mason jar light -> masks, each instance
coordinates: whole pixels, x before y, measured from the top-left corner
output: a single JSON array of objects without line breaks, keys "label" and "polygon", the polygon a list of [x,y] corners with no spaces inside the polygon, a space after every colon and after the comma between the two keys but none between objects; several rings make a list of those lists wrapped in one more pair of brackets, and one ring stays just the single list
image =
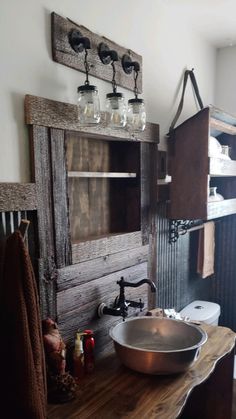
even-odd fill
[{"label": "mason jar light", "polygon": [[73,29],[69,32],[68,39],[70,44],[74,51],[77,53],[85,52],[84,63],[86,78],[84,85],[78,86],[78,119],[80,124],[87,126],[97,124],[100,122],[101,117],[100,108],[100,104],[97,87],[93,85],[90,85],[88,76],[90,68],[87,57],[88,57],[88,49],[91,49],[90,41],[87,37],[83,37],[81,33],[77,29]]},{"label": "mason jar light", "polygon": [[139,98],[138,97],[138,92],[137,81],[140,69],[140,64],[136,61],[132,61],[130,55],[124,54],[122,58],[122,66],[125,73],[128,74],[134,73],[134,98],[128,101],[127,122],[127,127],[129,131],[133,132],[137,132],[144,131],[146,124],[146,114],[144,100]]},{"label": "mason jar light", "polygon": [[134,132],[144,131],[146,124],[146,114],[145,107],[143,99],[135,98],[128,100],[127,124],[128,129]]},{"label": "mason jar light", "polygon": [[97,87],[89,84],[86,84],[78,87],[78,119],[81,125],[87,126],[97,124],[100,122],[101,117],[100,108],[100,104]]},{"label": "mason jar light", "polygon": [[124,97],[122,93],[117,92],[116,73],[115,62],[118,61],[118,55],[116,51],[109,48],[108,45],[102,42],[98,47],[98,54],[100,59],[102,63],[106,65],[111,64],[112,68],[112,78],[111,82],[112,86],[112,92],[106,95],[106,115],[105,113],[107,127],[108,126],[115,129],[123,128],[126,126],[127,118],[127,107],[125,103]]},{"label": "mason jar light", "polygon": [[106,96],[106,123],[111,127],[116,129],[120,128],[124,128],[126,126],[127,118],[127,108],[126,106],[124,97],[122,93],[114,92],[112,93],[108,93]]}]

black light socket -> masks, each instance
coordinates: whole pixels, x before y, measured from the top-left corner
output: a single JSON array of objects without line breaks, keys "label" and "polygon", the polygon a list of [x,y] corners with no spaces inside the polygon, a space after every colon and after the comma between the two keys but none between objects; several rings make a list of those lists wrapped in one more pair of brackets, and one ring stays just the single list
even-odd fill
[{"label": "black light socket", "polygon": [[124,54],[122,58],[122,65],[123,69],[126,74],[131,74],[133,70],[137,72],[141,71],[140,70],[140,64],[136,61],[132,61],[131,57],[129,55],[125,54]]},{"label": "black light socket", "polygon": [[85,37],[83,37],[80,31],[75,29],[73,29],[69,32],[68,37],[68,39],[70,44],[72,48],[75,52],[79,53],[84,51],[84,49],[90,49],[91,47],[89,38]]},{"label": "black light socket", "polygon": [[104,43],[100,43],[98,47],[98,53],[99,57],[102,62],[102,63],[106,65],[111,63],[111,61],[118,61],[118,55],[116,51],[114,50],[110,50],[108,46]]}]

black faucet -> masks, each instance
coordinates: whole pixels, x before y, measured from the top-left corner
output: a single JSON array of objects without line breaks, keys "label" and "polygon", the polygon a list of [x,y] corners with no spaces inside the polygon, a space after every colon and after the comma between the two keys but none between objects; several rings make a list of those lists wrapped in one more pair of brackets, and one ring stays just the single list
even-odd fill
[{"label": "black faucet", "polygon": [[104,314],[123,317],[124,321],[128,314],[128,308],[131,307],[139,308],[141,312],[145,304],[140,300],[138,301],[126,300],[124,291],[125,287],[132,287],[136,288],[146,283],[150,286],[152,292],[156,292],[156,286],[153,281],[147,279],[143,279],[136,283],[125,281],[123,277],[116,283],[120,286],[120,294],[115,300],[113,307],[108,307],[103,303],[99,305],[98,310],[98,315],[100,318]]},{"label": "black faucet", "polygon": [[124,277],[120,277],[122,278],[118,281],[117,282],[118,285],[120,285],[121,289],[125,287],[133,287],[135,288],[140,286],[145,283],[149,285],[151,289],[151,292],[156,292],[156,286],[153,281],[152,281],[148,279],[143,279],[136,283],[128,282],[124,280]]}]

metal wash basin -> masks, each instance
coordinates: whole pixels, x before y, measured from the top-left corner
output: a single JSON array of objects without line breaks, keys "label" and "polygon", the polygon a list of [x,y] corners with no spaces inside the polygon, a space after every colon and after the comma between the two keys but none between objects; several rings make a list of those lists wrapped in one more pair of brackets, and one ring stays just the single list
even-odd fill
[{"label": "metal wash basin", "polygon": [[179,320],[155,317],[137,317],[125,321],[114,326],[110,331],[110,336],[113,340],[116,352],[121,362],[128,367],[139,372],[150,374],[171,374],[185,371],[198,357],[201,347],[207,341],[207,334],[198,326]]}]

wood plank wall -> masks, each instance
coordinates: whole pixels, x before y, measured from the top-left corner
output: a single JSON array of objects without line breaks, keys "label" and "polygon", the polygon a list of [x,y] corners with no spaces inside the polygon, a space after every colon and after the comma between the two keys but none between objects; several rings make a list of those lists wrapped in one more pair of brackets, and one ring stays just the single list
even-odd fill
[{"label": "wood plank wall", "polygon": [[[158,204],[158,268],[157,275],[158,279],[157,306],[162,307],[175,307],[178,311],[193,300],[200,299],[216,302],[221,306],[220,324],[236,331],[236,306],[235,302],[236,290],[235,274],[236,270],[235,248],[232,244],[236,242],[236,216],[224,217],[216,226],[216,243],[215,274],[213,278],[202,279],[196,274],[194,257],[190,257],[191,248],[194,254],[197,253],[194,249],[195,233],[183,235],[175,244],[170,245],[168,241],[168,220],[166,216],[166,203]],[[116,282],[122,273],[126,278],[134,274],[137,281],[140,275],[146,275],[148,245],[128,252],[118,252],[109,259],[94,260],[94,264],[98,267],[97,272],[89,261],[81,263],[81,269],[78,273],[76,265],[58,270],[58,301],[60,329],[66,338],[71,327],[74,332],[79,328],[85,328],[87,324],[87,309],[91,318],[91,327],[98,327],[97,338],[98,349],[102,353],[110,350],[112,345],[108,333],[110,327],[121,320],[106,315],[101,321],[94,318],[98,302],[111,303],[118,293]],[[29,231],[31,244],[30,251],[34,253],[33,245],[35,241],[33,228],[33,212],[5,212],[0,214],[0,224],[1,236],[12,233],[18,225],[21,218],[29,218],[32,222]],[[141,289],[127,291],[127,297],[134,299],[140,298],[148,286],[144,285]],[[78,309],[82,298],[86,313]],[[106,344],[102,349],[99,344],[105,340]],[[102,271],[105,276],[98,278]],[[121,265],[124,269],[121,273]],[[131,315],[136,314],[133,310]]]},{"label": "wood plank wall", "polygon": [[[109,334],[110,327],[121,321],[121,317],[115,317],[106,315],[100,319],[97,316],[97,308],[100,303],[104,303],[109,306],[113,304],[115,299],[119,294],[119,287],[116,282],[123,276],[130,282],[137,282],[141,279],[147,277],[147,261],[118,271],[114,272],[115,267],[111,268],[112,272],[108,275],[102,276],[101,271],[97,270],[96,278],[83,283],[77,278],[77,285],[66,289],[61,289],[57,293],[57,317],[59,328],[63,337],[68,344],[73,343],[73,339],[77,330],[82,330],[89,327],[95,331],[96,341],[96,352],[99,356],[111,350],[112,343]],[[147,299],[148,285],[145,284],[138,288],[126,288],[125,293],[127,299],[138,301],[141,297],[147,312]],[[128,254],[124,252],[120,252],[120,257],[124,260],[128,260]],[[129,312],[130,315],[140,314],[137,309],[130,309]],[[146,253],[146,258],[143,254],[143,259],[148,258]],[[84,266],[81,266],[82,271]],[[60,287],[63,287],[61,282]]]},{"label": "wood plank wall", "polygon": [[[156,305],[159,307],[173,307],[180,310],[192,301],[197,299],[211,301],[220,304],[222,312],[220,319],[220,324],[236,331],[236,306],[235,302],[236,294],[236,284],[235,277],[236,267],[235,248],[232,244],[236,242],[236,216],[224,217],[216,226],[215,276],[208,278],[202,280],[196,272],[196,248],[197,232],[181,236],[179,240],[174,244],[170,245],[168,241],[168,234],[169,222],[166,217],[167,207],[165,203],[158,204],[157,226],[158,230],[157,285],[157,301]],[[108,316],[100,321],[101,327],[99,334],[102,335],[108,334],[109,327],[117,321],[115,318],[112,319]],[[115,295],[117,290],[115,283],[115,276],[111,275],[113,286],[106,288],[104,296],[106,301],[111,301]],[[95,286],[103,286],[103,281],[101,277],[100,279],[90,282],[89,290],[93,296]],[[143,266],[144,255],[139,254],[139,259]],[[135,296],[132,289],[130,298],[138,298],[138,295]],[[58,279],[60,290],[61,284],[60,274]],[[116,258],[115,264],[119,259],[119,252]],[[63,322],[70,319],[65,316]],[[65,280],[63,287],[67,287]],[[130,256],[133,261],[133,257],[129,252]],[[136,253],[136,250],[130,253]],[[107,341],[109,344],[109,337]]]}]

